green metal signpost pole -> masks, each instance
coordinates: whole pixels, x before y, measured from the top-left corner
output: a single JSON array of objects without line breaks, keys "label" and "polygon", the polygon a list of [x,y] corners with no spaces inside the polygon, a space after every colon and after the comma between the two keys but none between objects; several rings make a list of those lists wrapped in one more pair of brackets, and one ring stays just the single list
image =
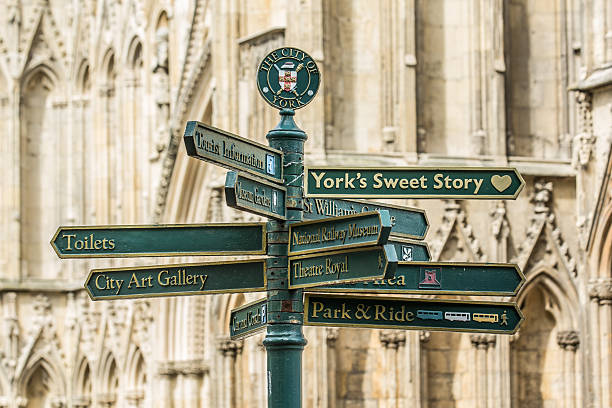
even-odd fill
[{"label": "green metal signpost pole", "polygon": [[303,313],[302,290],[288,290],[288,257],[288,224],[301,221],[303,206],[303,164],[304,144],[307,138],[305,132],[298,128],[293,119],[294,111],[289,109],[280,110],[281,120],[277,127],[267,134],[270,146],[283,151],[284,185],[287,189],[286,203],[287,207],[287,222],[269,221],[267,225],[268,235],[268,265],[267,269],[268,295],[268,319],[267,334],[263,343],[267,352],[268,408],[301,408],[301,383],[302,353],[306,343],[303,333]]}]

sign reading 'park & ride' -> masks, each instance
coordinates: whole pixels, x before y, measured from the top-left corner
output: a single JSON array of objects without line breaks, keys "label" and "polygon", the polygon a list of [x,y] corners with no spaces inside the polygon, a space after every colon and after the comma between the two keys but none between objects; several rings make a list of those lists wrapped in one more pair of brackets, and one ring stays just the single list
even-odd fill
[{"label": "sign reading 'park & ride'", "polygon": [[304,324],[309,325],[393,329],[441,330],[448,331],[483,332],[505,334],[514,334],[524,318],[515,303],[455,301],[418,299],[410,299],[394,297],[339,295],[306,293],[304,303]]},{"label": "sign reading 'park & ride'", "polygon": [[278,183],[283,183],[282,166],[282,152],[264,145],[196,121],[189,121],[186,126],[184,138],[187,154],[192,157],[209,162],[234,170],[244,171]]},{"label": "sign reading 'park & ride'", "polygon": [[428,294],[446,294],[478,296],[483,295],[515,296],[524,282],[525,278],[516,264],[441,263],[437,262],[428,263],[408,262],[399,261],[393,279],[377,280],[365,282],[320,286],[310,290],[319,291],[377,293]]},{"label": "sign reading 'park & ride'", "polygon": [[259,92],[267,103],[278,109],[298,109],[303,107],[313,99],[319,87],[320,81],[320,73],[314,59],[303,51],[292,47],[283,47],[270,52],[261,62],[257,71],[257,84]]},{"label": "sign reading 'park & ride'", "polygon": [[388,278],[392,278],[397,265],[395,249],[390,245],[350,249],[289,257],[289,265],[288,272],[290,289],[311,287],[326,284]]},{"label": "sign reading 'park & ride'", "polygon": [[85,283],[85,288],[93,300],[164,296],[188,295],[239,292],[262,291],[266,290],[266,274],[265,259],[253,260],[228,261],[193,264],[182,264],[151,266],[101,269],[95,269],[91,271]]},{"label": "sign reading 'park & ride'", "polygon": [[286,191],[285,187],[275,185],[245,174],[231,171],[226,174],[225,190],[226,204],[230,207],[280,220],[286,220]]},{"label": "sign reading 'park & ride'", "polygon": [[297,223],[289,225],[289,246],[288,250],[289,256],[317,252],[324,250],[340,249],[373,245],[383,245],[387,242],[391,229],[391,223],[389,213],[384,210],[358,214]]},{"label": "sign reading 'park & ride'", "polygon": [[515,168],[483,167],[450,167],[446,168],[432,167],[351,168],[337,167],[311,166],[305,169],[305,192],[308,197],[361,198],[444,198],[467,199],[515,199],[524,185],[524,181]]},{"label": "sign reading 'park & ride'", "polygon": [[232,310],[230,316],[230,339],[233,340],[240,339],[256,333],[266,327],[267,319],[267,298],[263,298]]},{"label": "sign reading 'park & ride'", "polygon": [[360,200],[350,200],[327,198],[312,198],[304,197],[304,203],[303,218],[306,220],[315,220],[360,213],[370,211],[385,210],[389,212],[392,226],[392,233],[397,236],[402,236],[408,238],[423,239],[427,232],[429,224],[424,210],[420,209],[379,203]]},{"label": "sign reading 'park & ride'", "polygon": [[252,254],[265,254],[266,246],[266,223],[252,223],[232,224],[214,223],[211,224],[163,225],[111,226],[81,226],[59,227],[51,241],[52,247],[60,258],[72,258],[158,256],[213,255]]}]

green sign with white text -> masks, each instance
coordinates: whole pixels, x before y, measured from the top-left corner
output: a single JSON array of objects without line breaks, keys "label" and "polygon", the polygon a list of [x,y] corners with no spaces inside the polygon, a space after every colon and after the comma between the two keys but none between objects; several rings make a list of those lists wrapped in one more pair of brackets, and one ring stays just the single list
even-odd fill
[{"label": "green sign with white text", "polygon": [[356,214],[363,212],[382,210],[388,211],[390,215],[392,227],[392,233],[397,236],[416,239],[423,239],[428,231],[429,224],[424,210],[420,209],[360,200],[351,200],[328,198],[311,198],[305,197],[303,215],[304,220],[315,220],[347,215]]},{"label": "green sign with white text", "polygon": [[457,301],[418,299],[410,299],[394,297],[338,295],[306,293],[304,303],[304,325],[364,328],[432,330],[473,332],[482,332],[502,334],[512,334],[517,331],[523,319],[522,314],[515,303]]},{"label": "green sign with white text", "polygon": [[305,193],[308,197],[357,198],[443,198],[466,199],[516,199],[525,182],[515,168],[486,167],[409,167],[371,168],[311,166],[305,169]]},{"label": "green sign with white text", "polygon": [[320,286],[311,290],[333,292],[392,293],[417,294],[446,294],[478,296],[483,295],[512,296],[517,294],[525,279],[517,265],[513,264],[476,263],[406,262],[399,261],[395,272],[395,276],[391,279],[326,286]]},{"label": "green sign with white text", "polygon": [[186,126],[184,138],[187,154],[192,157],[219,165],[229,169],[247,172],[278,183],[283,183],[282,164],[282,152],[267,146],[196,121],[189,121]]},{"label": "green sign with white text", "polygon": [[391,223],[389,213],[384,210],[358,214],[297,223],[289,225],[289,246],[288,250],[289,256],[317,252],[328,250],[385,244],[391,231]]},{"label": "green sign with white text", "polygon": [[236,224],[213,223],[209,224],[159,225],[75,226],[60,226],[51,241],[52,247],[60,258],[126,257],[159,256],[265,254],[266,246],[266,223],[246,223]]},{"label": "green sign with white text", "polygon": [[238,209],[258,215],[272,218],[280,220],[286,220],[286,188],[272,184],[246,174],[231,171],[226,174],[225,190],[226,204],[230,207]]},{"label": "green sign with white text", "polygon": [[227,261],[192,264],[181,264],[101,269],[95,269],[91,271],[85,283],[85,287],[92,300],[166,296],[261,291],[266,291],[266,272],[265,259],[253,260]]},{"label": "green sign with white text", "polygon": [[267,317],[267,298],[263,298],[232,310],[230,316],[230,339],[234,340],[246,337],[250,335],[255,334],[266,327]]},{"label": "green sign with white text", "polygon": [[389,278],[393,277],[397,264],[395,249],[390,245],[386,245],[342,250],[289,257],[289,267],[288,272],[290,289],[303,288],[343,282]]}]

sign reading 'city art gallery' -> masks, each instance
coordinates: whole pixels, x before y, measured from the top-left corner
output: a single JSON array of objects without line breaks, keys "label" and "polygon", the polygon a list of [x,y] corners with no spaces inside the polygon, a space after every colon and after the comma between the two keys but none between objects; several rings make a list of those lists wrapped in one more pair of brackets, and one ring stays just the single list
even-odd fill
[{"label": "sign reading 'city art gallery'", "polygon": [[448,294],[477,296],[484,295],[514,296],[523,284],[525,279],[517,265],[513,264],[442,263],[436,262],[428,263],[406,262],[399,261],[393,279],[376,280],[365,282],[321,286],[310,290],[319,291],[377,293],[427,294]]},{"label": "sign reading 'city art gallery'", "polygon": [[230,339],[233,340],[243,338],[256,333],[266,327],[267,319],[267,298],[263,298],[232,310],[230,316]]},{"label": "sign reading 'city art gallery'", "polygon": [[211,224],[163,225],[101,226],[59,227],[51,241],[52,247],[60,258],[98,257],[172,256],[197,255],[266,254],[266,232],[265,223],[252,223],[232,224],[215,223]]},{"label": "sign reading 'city art gallery'", "polygon": [[440,330],[449,331],[482,332],[505,334],[514,334],[523,320],[523,316],[515,303],[485,302],[453,301],[371,296],[337,295],[306,293],[304,303],[304,325],[310,325],[394,329]]},{"label": "sign reading 'city art gallery'", "polygon": [[499,199],[515,199],[524,185],[524,181],[515,168],[481,167],[451,167],[445,168],[431,167],[357,168],[311,166],[305,169],[305,194],[310,197],[359,198],[414,198]]},{"label": "sign reading 'city art gallery'", "polygon": [[290,256],[297,254],[303,254],[327,250],[374,245],[385,245],[391,231],[391,223],[389,213],[384,210],[358,214],[297,223],[289,225],[289,246],[288,251]]},{"label": "sign reading 'city art gallery'", "polygon": [[264,145],[196,121],[189,121],[186,126],[184,138],[187,154],[192,157],[205,161],[211,162],[230,169],[248,172],[278,183],[282,183],[282,152]]},{"label": "sign reading 'city art gallery'", "polygon": [[266,287],[265,260],[249,260],[214,262],[194,264],[182,264],[151,266],[101,269],[94,269],[90,273],[84,285],[92,300],[166,296],[206,294],[236,292],[264,291]]},{"label": "sign reading 'city art gallery'", "polygon": [[230,207],[280,220],[286,220],[286,188],[275,185],[245,174],[231,171],[226,174],[225,190],[226,204]]},{"label": "sign reading 'city art gallery'", "polygon": [[392,226],[392,233],[397,236],[402,236],[408,238],[423,239],[427,232],[429,224],[424,210],[420,209],[379,203],[360,200],[350,200],[326,198],[312,198],[304,197],[304,203],[303,218],[306,220],[315,220],[354,214],[371,211],[385,210],[389,212]]},{"label": "sign reading 'city art gallery'", "polygon": [[304,255],[289,257],[289,266],[288,270],[289,280],[289,288],[303,288],[317,286],[325,284],[388,278],[392,278],[397,265],[397,260],[394,248],[390,245],[367,247],[334,251],[317,254]]}]

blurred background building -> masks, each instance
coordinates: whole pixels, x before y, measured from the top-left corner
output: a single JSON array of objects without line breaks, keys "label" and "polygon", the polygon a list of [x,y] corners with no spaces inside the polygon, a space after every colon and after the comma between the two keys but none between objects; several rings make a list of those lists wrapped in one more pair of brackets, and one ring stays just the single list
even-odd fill
[{"label": "blurred background building", "polygon": [[59,225],[190,223],[252,220],[256,218],[227,208],[223,195],[224,171],[186,156],[181,138],[186,120],[198,120],[266,144],[265,134],[280,118],[257,94],[255,79],[256,64],[271,50],[287,44],[306,50],[317,60],[324,79],[318,97],[295,117],[308,135],[306,161],[310,163],[379,166],[515,166],[528,183],[516,201],[402,200],[401,204],[426,209],[431,226],[427,238],[434,261],[517,262],[528,279],[518,299],[527,320],[515,336],[383,330],[306,328],[303,385],[304,407],[348,408],[553,407],[612,408],[612,161],[612,4],[605,0],[24,0],[0,0],[0,407],[266,407],[266,360],[261,334],[239,342],[228,340],[229,310],[263,294],[194,296],[155,299],[91,302],[82,286],[91,267],[158,264],[178,259],[59,260],[48,243]]}]

